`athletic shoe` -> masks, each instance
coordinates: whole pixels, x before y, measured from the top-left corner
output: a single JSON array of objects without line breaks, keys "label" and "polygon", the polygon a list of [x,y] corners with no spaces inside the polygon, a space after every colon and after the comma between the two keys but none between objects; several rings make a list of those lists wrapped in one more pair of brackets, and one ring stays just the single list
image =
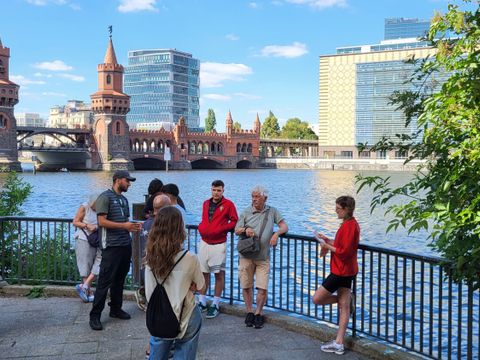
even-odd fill
[{"label": "athletic shoe", "polygon": [[355,313],[356,309],[356,302],[355,295],[353,294],[351,294],[350,305],[350,314],[352,317]]},{"label": "athletic shoe", "polygon": [[[147,307],[147,300],[144,293],[144,288],[141,288],[135,291],[135,296],[138,308],[143,311],[146,311]],[[142,295],[142,291],[143,289],[143,293]]]},{"label": "athletic shoe", "polygon": [[131,317],[128,313],[121,309],[117,309],[119,310],[110,311],[109,316],[113,318],[117,318],[123,320],[127,320],[131,319]]},{"label": "athletic shoe", "polygon": [[91,328],[91,329],[99,331],[99,330],[103,330],[103,328],[102,324],[100,320],[100,318],[96,317],[92,318],[90,318],[89,324]]},{"label": "athletic shoe", "polygon": [[254,325],[255,329],[259,329],[263,328],[264,324],[264,317],[262,315],[258,314],[256,314],[254,320]]},{"label": "athletic shoe", "polygon": [[83,302],[88,303],[89,301],[88,296],[86,291],[87,290],[83,288],[82,284],[77,284],[75,288],[79,296],[82,300]]},{"label": "athletic shoe", "polygon": [[211,305],[213,306],[208,307],[207,314],[206,313],[206,318],[209,319],[214,318],[218,316],[220,312],[219,311],[219,307],[215,305]]},{"label": "athletic shoe", "polygon": [[202,313],[205,312],[207,312],[208,308],[208,306],[207,305],[203,305],[200,301],[198,304],[198,306],[199,308]]},{"label": "athletic shoe", "polygon": [[254,323],[255,316],[254,313],[250,312],[246,314],[245,323],[247,327],[253,327]]},{"label": "athletic shoe", "polygon": [[321,346],[321,350],[324,352],[333,353],[340,355],[343,355],[345,351],[344,349],[344,345],[342,344],[337,344],[334,339],[333,341],[328,343]]}]

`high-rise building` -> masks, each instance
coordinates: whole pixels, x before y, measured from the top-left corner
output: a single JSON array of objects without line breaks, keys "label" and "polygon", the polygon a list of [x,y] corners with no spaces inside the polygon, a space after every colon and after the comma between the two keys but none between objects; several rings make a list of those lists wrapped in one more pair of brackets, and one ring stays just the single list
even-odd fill
[{"label": "high-rise building", "polygon": [[[319,86],[319,145],[321,146],[320,155],[331,156],[356,157],[360,156],[369,157],[369,153],[359,154],[356,147],[359,143],[374,144],[384,137],[395,139],[395,135],[401,133],[413,133],[417,131],[417,124],[414,118],[406,130],[404,114],[393,105],[390,98],[395,90],[414,90],[420,84],[410,81],[416,66],[404,61],[413,56],[418,59],[435,54],[435,49],[426,42],[410,38],[408,39],[384,40],[378,44],[353,46],[337,48],[336,55],[320,55]],[[434,92],[444,82],[448,75],[444,73],[431,76],[429,84]]]},{"label": "high-rise building", "polygon": [[154,122],[167,122],[176,123],[183,116],[188,128],[199,128],[199,75],[200,63],[198,59],[193,58],[191,54],[170,49],[153,49],[151,50],[137,50],[128,52],[128,65],[125,69],[125,92],[131,96],[131,108],[126,120],[133,128],[137,123]]},{"label": "high-rise building", "polygon": [[65,106],[55,106],[50,109],[49,116],[49,126],[59,128],[91,128],[93,124],[93,113],[90,104],[86,104],[82,101],[76,100],[69,100]]},{"label": "high-rise building", "polygon": [[416,18],[386,18],[385,21],[385,32],[384,39],[388,40],[404,38],[419,38],[424,37],[429,30],[430,26],[430,20],[424,20]]},{"label": "high-rise building", "polygon": [[39,116],[41,115],[37,113],[18,113],[15,115],[17,122],[17,126],[23,126],[40,127],[44,127],[45,125],[45,120]]}]

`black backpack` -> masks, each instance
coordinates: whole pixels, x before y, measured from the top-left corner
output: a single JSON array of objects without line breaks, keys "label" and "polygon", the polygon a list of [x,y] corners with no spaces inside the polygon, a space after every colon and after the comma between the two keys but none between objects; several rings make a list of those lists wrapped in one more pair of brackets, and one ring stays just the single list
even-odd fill
[{"label": "black backpack", "polygon": [[180,332],[180,324],[182,316],[185,299],[182,304],[182,309],[178,320],[173,310],[166,291],[163,285],[170,274],[177,264],[181,261],[188,251],[187,249],[176,262],[162,282],[160,284],[154,275],[157,284],[148,303],[146,314],[146,325],[151,335],[160,338],[175,338]]}]

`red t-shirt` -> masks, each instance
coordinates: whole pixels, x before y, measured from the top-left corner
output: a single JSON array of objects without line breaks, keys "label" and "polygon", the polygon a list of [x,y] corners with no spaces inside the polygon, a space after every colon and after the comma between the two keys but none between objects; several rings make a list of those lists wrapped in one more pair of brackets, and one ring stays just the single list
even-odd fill
[{"label": "red t-shirt", "polygon": [[336,252],[331,252],[331,273],[338,276],[355,276],[358,272],[357,252],[360,236],[360,229],[356,219],[353,217],[342,223],[338,231],[337,231],[333,245],[336,249]]}]

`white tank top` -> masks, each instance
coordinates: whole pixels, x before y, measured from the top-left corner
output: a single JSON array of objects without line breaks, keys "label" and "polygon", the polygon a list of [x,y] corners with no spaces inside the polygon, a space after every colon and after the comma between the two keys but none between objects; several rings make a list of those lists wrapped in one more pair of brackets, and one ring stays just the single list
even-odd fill
[{"label": "white tank top", "polygon": [[[86,224],[93,225],[97,225],[97,215],[95,211],[87,204],[89,203],[83,203],[82,206],[83,206],[85,210],[85,214],[83,219],[82,222]],[[85,233],[79,228],[77,228],[75,235],[76,238],[83,240],[87,240]],[[84,230],[88,233],[90,232],[89,231],[85,229]]]}]

